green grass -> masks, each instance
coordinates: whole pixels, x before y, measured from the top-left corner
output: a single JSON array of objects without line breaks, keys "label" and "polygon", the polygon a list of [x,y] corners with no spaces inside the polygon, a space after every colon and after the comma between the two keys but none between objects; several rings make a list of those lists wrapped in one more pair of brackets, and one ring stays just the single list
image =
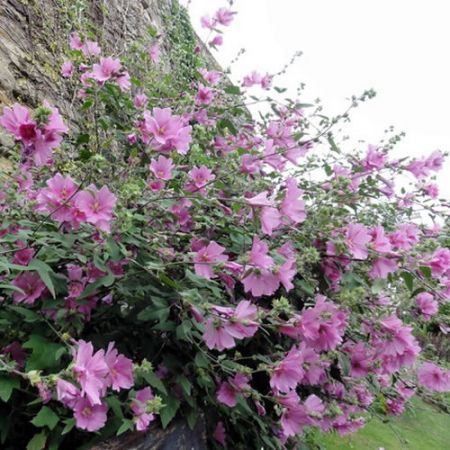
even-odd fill
[{"label": "green grass", "polygon": [[335,434],[325,435],[323,445],[326,450],[377,450],[381,447],[387,450],[450,450],[450,415],[442,412],[418,398],[413,398],[412,407],[400,417],[391,417],[386,423],[376,418],[372,420],[362,429],[352,435],[341,437]]}]

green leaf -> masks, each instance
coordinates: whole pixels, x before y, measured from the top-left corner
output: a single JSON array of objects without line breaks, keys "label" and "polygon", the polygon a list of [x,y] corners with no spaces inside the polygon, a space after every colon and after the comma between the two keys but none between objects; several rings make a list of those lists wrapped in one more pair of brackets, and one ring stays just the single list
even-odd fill
[{"label": "green leaf", "polygon": [[29,309],[20,306],[14,305],[7,305],[7,308],[15,312],[23,317],[25,322],[30,323],[31,323],[44,320],[42,318],[42,317],[37,314],[33,311]]},{"label": "green leaf", "polygon": [[153,387],[159,391],[161,393],[167,395],[167,391],[165,386],[161,380],[152,372],[148,372],[143,374],[144,379]]},{"label": "green leaf", "polygon": [[47,439],[47,435],[45,431],[46,430],[44,430],[39,433],[34,435],[32,439],[28,442],[26,449],[27,450],[43,450],[45,447]]},{"label": "green leaf", "polygon": [[186,376],[182,375],[177,377],[177,381],[181,386],[185,395],[188,397],[192,396],[191,395],[192,389],[192,384],[188,379]]},{"label": "green leaf", "polygon": [[12,290],[21,294],[24,294],[24,291],[18,287],[13,285],[5,284],[0,284],[0,289],[8,290]]},{"label": "green leaf", "polygon": [[420,266],[419,268],[422,273],[427,279],[431,279],[432,277],[432,272],[430,267],[426,266]]},{"label": "green leaf", "polygon": [[12,392],[14,388],[18,388],[20,387],[20,383],[18,379],[3,375],[1,376],[0,377],[0,399],[5,402],[8,402],[11,396]]},{"label": "green leaf", "polygon": [[59,420],[59,418],[52,409],[44,405],[41,409],[31,422],[34,426],[39,427],[47,427],[51,430],[55,428]]},{"label": "green leaf", "polygon": [[64,435],[68,433],[72,430],[75,425],[75,419],[73,418],[71,418],[64,421],[65,425],[64,429],[62,430],[61,434]]},{"label": "green leaf", "polygon": [[180,405],[180,401],[173,397],[163,397],[163,401],[164,405],[160,411],[160,417],[163,429],[165,429],[167,426],[175,416],[178,410]]},{"label": "green leaf", "polygon": [[231,85],[224,87],[224,92],[225,92],[231,95],[241,95],[241,91],[239,86]]},{"label": "green leaf", "polygon": [[28,358],[26,364],[26,371],[35,370],[41,370],[51,368],[55,368],[58,364],[58,360],[64,352],[60,349],[66,349],[62,345],[53,343],[42,336],[38,335],[31,335],[28,341],[23,344],[23,347],[32,350],[32,354]]},{"label": "green leaf", "polygon": [[133,421],[129,419],[123,419],[122,425],[121,425],[117,431],[116,436],[118,436],[128,431],[133,429],[134,425]]},{"label": "green leaf", "polygon": [[168,317],[170,312],[170,308],[166,300],[158,297],[151,297],[151,302],[154,304],[148,306],[138,313],[137,317],[139,321],[150,321],[157,320],[160,322],[165,322]]},{"label": "green leaf", "polygon": [[194,409],[190,409],[186,415],[186,419],[189,427],[192,431],[194,429],[197,423],[198,419],[199,416],[197,411]]},{"label": "green leaf", "polygon": [[403,279],[409,291],[413,291],[414,289],[414,278],[412,274],[408,272],[402,272],[400,275]]},{"label": "green leaf", "polygon": [[108,273],[108,274],[98,279],[94,282],[88,285],[78,298],[78,300],[84,299],[93,293],[100,287],[104,286],[108,287],[112,285],[114,283],[115,279],[114,275],[112,273]]},{"label": "green leaf", "polygon": [[113,411],[116,416],[122,418],[124,417],[121,406],[121,402],[119,401],[117,397],[111,396],[106,399],[106,401],[110,407]]},{"label": "green leaf", "polygon": [[238,132],[235,126],[229,119],[223,118],[217,122],[217,125],[220,131],[222,131],[226,129],[232,134],[236,136]]},{"label": "green leaf", "polygon": [[49,265],[42,261],[35,259],[30,262],[28,266],[31,270],[35,269],[38,273],[41,279],[44,283],[54,298],[55,298],[55,290],[50,274],[54,273],[52,269]]},{"label": "green leaf", "polygon": [[80,145],[89,143],[90,137],[90,135],[88,134],[81,134],[77,137],[76,141],[76,145]]}]

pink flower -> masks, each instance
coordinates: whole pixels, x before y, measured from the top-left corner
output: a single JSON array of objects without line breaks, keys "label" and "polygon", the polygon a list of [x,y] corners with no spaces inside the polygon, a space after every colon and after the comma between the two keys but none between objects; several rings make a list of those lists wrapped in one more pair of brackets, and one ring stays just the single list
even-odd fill
[{"label": "pink flower", "polygon": [[147,413],[147,402],[153,399],[154,397],[153,393],[150,387],[146,387],[136,392],[135,398],[131,404],[131,409],[135,415],[136,421],[136,429],[139,431],[144,431],[149,427],[150,422],[154,420],[154,414],[150,413]]},{"label": "pink flower", "polygon": [[427,195],[434,199],[436,199],[439,195],[439,187],[437,184],[433,183],[428,183],[428,184],[423,186],[422,189]]},{"label": "pink flower", "polygon": [[62,64],[61,69],[61,75],[64,77],[69,78],[73,75],[74,67],[72,61],[66,61]]},{"label": "pink flower", "polygon": [[233,20],[234,19],[234,15],[237,14],[237,13],[226,8],[221,7],[223,8],[218,9],[214,15],[214,17],[215,21],[221,25],[225,26],[229,26]]},{"label": "pink flower", "polygon": [[156,42],[150,46],[148,52],[150,59],[154,64],[157,64],[159,62],[160,56],[160,43],[158,42]]},{"label": "pink flower", "polygon": [[450,370],[445,370],[434,364],[435,363],[426,362],[419,368],[418,373],[418,379],[420,383],[427,388],[433,391],[440,392],[450,392]]},{"label": "pink flower", "polygon": [[358,378],[366,376],[369,372],[370,366],[372,361],[363,343],[359,342],[351,348],[351,368],[350,375],[354,378]]},{"label": "pink flower", "polygon": [[93,67],[92,74],[93,78],[100,82],[104,82],[116,76],[120,73],[121,68],[121,64],[119,59],[115,59],[111,57],[104,58],[100,58],[100,64],[94,64]]},{"label": "pink flower", "polygon": [[210,42],[209,40],[209,45],[214,47],[217,46],[221,46],[223,43],[223,39],[222,35],[216,35]]},{"label": "pink flower", "polygon": [[386,156],[381,152],[373,145],[369,145],[366,157],[363,163],[363,166],[366,170],[381,169],[385,166],[385,160]]},{"label": "pink flower", "polygon": [[277,229],[281,224],[281,215],[279,211],[275,208],[271,207],[263,207],[261,211],[261,216],[260,218],[262,231],[266,234],[270,236],[272,235],[274,229]]},{"label": "pink flower", "polygon": [[79,35],[77,32],[72,32],[70,35],[69,44],[71,49],[76,50],[80,50],[83,48],[83,44]]},{"label": "pink flower", "polygon": [[249,75],[247,75],[244,77],[242,85],[245,87],[251,87],[257,84],[261,84],[262,77],[258,72],[254,71]]},{"label": "pink flower", "polygon": [[81,393],[79,389],[71,383],[62,379],[58,379],[56,384],[56,388],[57,398],[63,405],[69,408],[74,409],[76,404],[78,400],[81,396]]},{"label": "pink flower", "polygon": [[36,198],[38,203],[37,210],[51,214],[52,218],[60,222],[71,221],[73,218],[75,213],[74,208],[75,195],[78,188],[77,186],[70,176],[64,177],[59,173],[58,173],[46,182],[48,188],[44,188],[39,191]]},{"label": "pink flower", "polygon": [[213,438],[219,443],[223,446],[225,447],[226,443],[226,433],[224,425],[222,421],[219,421],[217,424],[213,433]]},{"label": "pink flower", "polygon": [[81,49],[83,53],[86,57],[90,57],[97,56],[101,53],[101,49],[99,46],[97,42],[87,40],[84,44]]},{"label": "pink flower", "polygon": [[15,136],[17,140],[23,144],[22,153],[26,159],[33,158],[36,165],[41,166],[47,164],[51,154],[51,150],[55,148],[61,143],[62,139],[61,134],[66,133],[68,130],[64,124],[57,108],[52,107],[45,101],[43,106],[50,110],[47,123],[38,125],[32,118],[28,109],[16,104],[11,108],[4,108],[3,114],[0,118],[0,124]]},{"label": "pink flower", "polygon": [[212,90],[209,88],[200,84],[198,88],[197,94],[195,98],[197,104],[203,105],[207,105],[211,104],[214,98],[214,94]]},{"label": "pink flower", "polygon": [[357,223],[348,225],[347,229],[346,238],[346,243],[349,251],[354,258],[359,259],[366,259],[368,255],[367,244],[370,242],[371,238],[367,229],[364,225]]},{"label": "pink flower", "polygon": [[267,269],[273,266],[274,262],[272,257],[268,255],[268,246],[264,242],[260,240],[258,236],[254,236],[253,241],[252,247],[250,251],[249,260],[249,264],[257,268],[262,269]]},{"label": "pink flower", "polygon": [[19,250],[14,253],[13,262],[15,264],[27,266],[32,259],[34,255],[35,251],[33,248],[24,248],[20,250]]},{"label": "pink flower", "polygon": [[246,197],[245,201],[252,206],[257,207],[262,207],[266,206],[268,207],[273,206],[273,200],[271,200],[267,198],[268,192],[266,191],[262,191],[262,192],[253,197],[247,198]]},{"label": "pink flower", "polygon": [[90,185],[87,189],[78,193],[76,199],[75,204],[80,211],[85,214],[87,222],[92,224],[103,231],[109,232],[110,228],[110,222],[112,219],[113,210],[117,201],[117,197],[110,192],[108,188],[104,185],[99,191],[94,185]]},{"label": "pink flower", "polygon": [[433,275],[436,276],[442,275],[447,272],[450,268],[450,249],[446,248],[438,248],[433,254],[430,261],[429,260],[429,265],[432,270]]},{"label": "pink flower", "polygon": [[100,350],[95,353],[92,343],[79,340],[77,349],[75,355],[73,372],[82,389],[82,395],[86,397],[92,405],[101,405],[100,397],[104,395],[107,383],[106,378],[109,372],[109,368],[105,360],[104,350]]},{"label": "pink flower", "polygon": [[159,156],[158,160],[152,159],[150,165],[150,169],[157,178],[163,180],[168,180],[172,179],[172,174],[171,172],[174,167],[172,158],[166,158],[163,156]]},{"label": "pink flower", "polygon": [[86,430],[92,432],[96,431],[100,429],[105,425],[107,418],[107,412],[108,408],[107,405],[103,403],[92,405],[91,404],[88,399],[84,399],[82,398],[77,401],[74,411],[74,415],[76,422],[76,427],[80,429]]},{"label": "pink flower", "polygon": [[207,347],[210,349],[214,349],[215,348],[220,351],[225,349],[232,348],[236,345],[233,337],[228,331],[226,327],[224,322],[219,318],[209,318],[206,322],[203,337]]},{"label": "pink flower", "polygon": [[398,226],[398,230],[390,234],[389,237],[391,243],[393,247],[403,250],[409,250],[419,241],[418,234],[418,227],[414,224],[402,224]]},{"label": "pink flower", "polygon": [[208,245],[201,248],[197,252],[194,257],[194,267],[196,274],[205,278],[210,279],[215,277],[213,269],[213,264],[222,261],[228,261],[228,256],[224,255],[225,248],[221,246],[214,241],[211,241]]},{"label": "pink flower", "polygon": [[165,152],[175,149],[182,154],[186,154],[188,150],[191,139],[191,126],[184,126],[181,117],[172,115],[170,108],[154,108],[151,115],[149,111],[144,111],[144,121],[141,125],[141,130],[143,134],[143,139],[145,143],[151,143],[155,150]]},{"label": "pink flower", "polygon": [[123,355],[118,353],[117,349],[114,348],[114,342],[110,342],[106,353],[104,359],[109,369],[109,373],[106,379],[108,384],[113,390],[118,391],[121,389],[129,389],[134,385],[133,370],[133,362],[128,358]]},{"label": "pink flower", "polygon": [[211,72],[204,68],[201,68],[197,70],[202,76],[205,81],[211,85],[216,85],[219,81],[222,75],[217,71],[212,70]]},{"label": "pink flower", "polygon": [[298,383],[300,383],[304,375],[302,354],[296,347],[292,347],[291,349],[284,359],[273,369],[270,381],[270,385],[273,390],[283,392],[288,392],[296,387]]},{"label": "pink flower", "polygon": [[257,272],[253,271],[242,280],[244,287],[245,292],[249,292],[255,297],[259,297],[265,295],[270,295],[274,294],[279,287],[280,283],[278,276],[267,270],[258,270]]},{"label": "pink flower", "polygon": [[372,268],[369,273],[369,276],[373,279],[386,279],[389,273],[392,273],[398,270],[398,266],[395,260],[387,258],[381,257],[374,260]]},{"label": "pink flower", "polygon": [[286,216],[295,224],[301,223],[305,220],[306,216],[305,209],[305,205],[304,201],[299,198],[304,192],[298,188],[296,182],[294,178],[289,178],[286,182],[286,193],[284,198],[281,204],[281,213]]},{"label": "pink flower", "polygon": [[13,291],[13,299],[14,303],[18,303],[33,304],[36,300],[40,298],[44,292],[46,288],[38,273],[30,271],[20,273],[14,280],[10,283],[23,291],[23,293]]},{"label": "pink flower", "polygon": [[411,365],[420,351],[417,341],[412,334],[412,327],[404,325],[400,319],[393,314],[380,321],[383,334],[382,336],[374,335],[374,346],[377,350],[377,356],[381,358],[382,362],[382,367],[385,373],[391,373],[397,370],[401,367]]},{"label": "pink flower", "polygon": [[420,312],[427,321],[438,312],[439,308],[439,304],[434,298],[432,294],[426,292],[422,292],[417,295],[416,300],[416,304]]},{"label": "pink flower", "polygon": [[339,310],[335,304],[328,300],[323,295],[318,295],[316,303],[314,307],[305,310],[301,316],[300,321],[300,332],[304,340],[317,351],[326,351],[335,349],[340,344],[347,325],[347,314]]},{"label": "pink flower", "polygon": [[391,252],[392,248],[389,238],[385,234],[384,228],[381,226],[377,226],[369,231],[369,233],[372,239],[370,245],[376,252],[382,253]]},{"label": "pink flower", "polygon": [[202,27],[208,29],[212,30],[214,28],[215,24],[214,22],[209,16],[205,15],[200,18],[200,22]]},{"label": "pink flower", "polygon": [[196,188],[200,189],[204,187],[207,183],[215,179],[215,176],[210,169],[203,165],[202,166],[193,168],[187,173],[192,180]]},{"label": "pink flower", "polygon": [[434,151],[425,161],[425,164],[427,168],[431,170],[436,172],[440,170],[441,169],[443,165],[444,159],[442,152],[440,150],[436,150],[438,151]]},{"label": "pink flower", "polygon": [[205,330],[203,338],[208,348],[221,350],[234,347],[235,343],[234,339],[241,339],[253,336],[256,332],[259,324],[256,322],[257,314],[257,309],[247,301],[241,301],[235,309],[227,307],[214,306],[213,309],[217,315],[208,319],[205,324]]},{"label": "pink flower", "polygon": [[148,102],[148,99],[146,95],[144,94],[138,94],[134,97],[133,102],[134,106],[137,108],[142,108],[146,106]]},{"label": "pink flower", "polygon": [[36,129],[37,124],[31,117],[30,111],[27,108],[15,103],[12,108],[8,107],[4,108],[2,117],[0,115],[0,125],[15,136],[17,140],[21,140],[26,143],[31,141],[36,138],[37,134]]},{"label": "pink flower", "polygon": [[236,406],[237,402],[237,395],[244,392],[245,390],[250,389],[250,385],[248,383],[250,380],[249,376],[239,373],[232,378],[229,378],[227,382],[222,382],[217,392],[217,397],[218,401],[230,407]]},{"label": "pink flower", "polygon": [[273,77],[272,75],[267,74],[263,76],[261,80],[261,88],[265,90],[269,90],[270,89],[272,85]]},{"label": "pink flower", "polygon": [[130,74],[126,71],[123,72],[117,76],[115,80],[121,91],[124,92],[128,91],[131,87]]},{"label": "pink flower", "polygon": [[239,302],[230,318],[229,322],[226,326],[227,332],[237,339],[242,339],[246,337],[252,337],[256,332],[258,328],[257,315],[257,307],[247,300],[243,300]]},{"label": "pink flower", "polygon": [[288,292],[289,291],[294,288],[292,281],[297,272],[296,265],[296,258],[288,258],[279,268],[276,273],[277,273],[280,282]]}]

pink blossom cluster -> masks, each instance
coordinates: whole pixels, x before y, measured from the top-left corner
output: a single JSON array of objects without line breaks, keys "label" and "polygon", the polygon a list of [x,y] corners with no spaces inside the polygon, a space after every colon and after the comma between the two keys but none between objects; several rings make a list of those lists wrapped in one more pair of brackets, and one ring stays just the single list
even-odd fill
[{"label": "pink blossom cluster", "polygon": [[247,300],[242,300],[235,308],[229,307],[211,306],[211,315],[204,323],[205,331],[204,329],[203,339],[209,349],[216,349],[220,351],[234,347],[236,339],[240,340],[246,338],[252,337],[257,332],[259,325],[257,316],[258,312],[257,307]]},{"label": "pink blossom cluster", "polygon": [[54,220],[68,227],[76,229],[83,223],[90,223],[102,231],[109,232],[115,206],[117,202],[117,197],[111,193],[107,186],[103,186],[100,190],[93,183],[83,190],[74,182],[70,176],[63,177],[59,172],[46,182],[47,187],[39,189],[36,197],[37,201],[37,210],[41,212],[49,214]]},{"label": "pink blossom cluster", "polygon": [[72,372],[77,385],[63,379],[58,379],[56,387],[58,400],[73,411],[77,428],[93,432],[100,429],[106,424],[108,407],[104,400],[107,390],[119,391],[123,389],[129,389],[134,385],[132,361],[121,354],[114,347],[114,342],[110,343],[106,352],[99,350],[95,353],[92,343],[79,340],[77,345],[74,357]]},{"label": "pink blossom cluster", "polygon": [[49,105],[48,102],[44,102],[44,110],[40,112],[45,114],[44,120],[39,121],[33,117],[29,109],[16,103],[11,107],[5,107],[3,113],[0,117],[0,125],[13,135],[18,143],[20,142],[22,150],[22,157],[25,163],[29,163],[33,161],[35,165],[39,166],[48,165],[51,159],[52,151],[60,145],[63,139],[62,135],[68,132],[68,129],[64,123],[58,109]]},{"label": "pink blossom cluster", "polygon": [[144,120],[138,124],[141,135],[142,141],[153,149],[159,152],[166,153],[175,150],[181,154],[186,154],[189,149],[189,145],[191,141],[191,126],[186,125],[182,117],[173,115],[170,108],[154,108],[151,112],[147,110],[144,111]]}]

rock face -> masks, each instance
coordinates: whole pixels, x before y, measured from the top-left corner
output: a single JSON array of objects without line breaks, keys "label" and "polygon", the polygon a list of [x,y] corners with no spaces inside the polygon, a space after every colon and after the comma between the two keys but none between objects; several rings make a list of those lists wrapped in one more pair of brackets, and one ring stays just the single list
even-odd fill
[{"label": "rock face", "polygon": [[205,429],[203,420],[199,420],[196,427],[191,431],[184,420],[176,420],[165,430],[158,429],[153,427],[144,435],[138,432],[128,433],[122,437],[114,438],[91,448],[91,450],[207,450],[206,441]]},{"label": "rock face", "polygon": [[82,25],[84,21],[89,20],[90,26],[100,42],[104,54],[120,54],[134,41],[147,35],[148,26],[152,26],[159,30],[163,27],[162,12],[171,6],[173,0],[84,0],[1,0],[0,5],[0,106],[20,101],[34,107],[45,98],[56,104],[65,115],[71,115],[71,99],[65,91],[64,85],[59,75],[59,69],[64,59],[64,52],[67,48],[69,33]]}]

